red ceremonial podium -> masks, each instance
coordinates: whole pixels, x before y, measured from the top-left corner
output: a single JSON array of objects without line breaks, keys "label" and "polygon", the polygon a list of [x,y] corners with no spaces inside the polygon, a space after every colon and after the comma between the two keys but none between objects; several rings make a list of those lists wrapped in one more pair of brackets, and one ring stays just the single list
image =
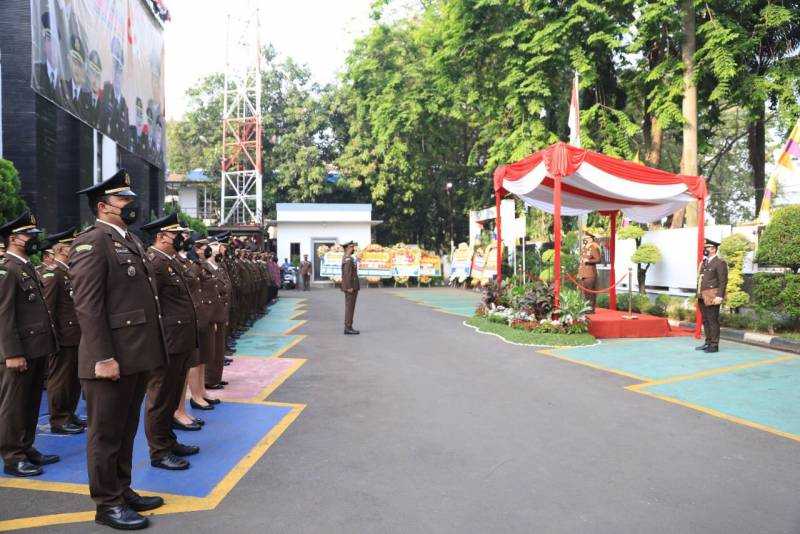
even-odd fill
[{"label": "red ceremonial podium", "polygon": [[627,312],[609,310],[598,308],[594,314],[589,315],[589,333],[598,339],[621,338],[647,338],[666,337],[674,335],[666,318],[642,314],[633,313],[634,319],[626,319]]}]

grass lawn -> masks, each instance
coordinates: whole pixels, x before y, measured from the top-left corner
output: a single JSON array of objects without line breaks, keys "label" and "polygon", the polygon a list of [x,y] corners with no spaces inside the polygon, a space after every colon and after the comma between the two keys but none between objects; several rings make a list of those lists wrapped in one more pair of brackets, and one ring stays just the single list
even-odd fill
[{"label": "grass lawn", "polygon": [[779,332],[775,334],[778,337],[784,338],[796,341],[800,341],[800,332]]},{"label": "grass lawn", "polygon": [[524,330],[516,329],[504,324],[496,323],[490,321],[482,317],[472,317],[466,320],[466,324],[476,328],[481,332],[495,334],[510,342],[528,345],[561,347],[559,346],[577,346],[592,345],[596,343],[595,338],[589,334],[556,334],[529,332]]}]

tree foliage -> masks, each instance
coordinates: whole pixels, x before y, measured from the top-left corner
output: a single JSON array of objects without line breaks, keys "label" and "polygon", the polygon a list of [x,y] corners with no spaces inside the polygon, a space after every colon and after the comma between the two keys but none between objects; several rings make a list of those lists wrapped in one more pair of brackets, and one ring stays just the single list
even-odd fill
[{"label": "tree foliage", "polygon": [[11,162],[0,158],[0,221],[7,221],[19,215],[26,208],[26,204],[20,195],[20,183],[17,170]]},{"label": "tree foliage", "polygon": [[759,263],[789,268],[796,272],[800,267],[800,205],[793,205],[776,210],[760,238],[757,254],[757,259]]}]

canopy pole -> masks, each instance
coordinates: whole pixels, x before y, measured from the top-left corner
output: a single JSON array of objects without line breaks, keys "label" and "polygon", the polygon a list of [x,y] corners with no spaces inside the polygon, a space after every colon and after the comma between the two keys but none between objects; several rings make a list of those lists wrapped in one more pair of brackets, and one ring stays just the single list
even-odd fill
[{"label": "canopy pole", "polygon": [[615,268],[617,223],[618,211],[615,211],[610,214],[610,241],[609,245],[610,259],[610,282],[609,303],[609,307],[612,311],[617,309],[616,273]]},{"label": "canopy pole", "polygon": [[502,287],[502,253],[503,249],[502,234],[501,203],[501,191],[495,191],[496,217],[496,227],[497,241],[496,254],[497,284],[498,289]]},{"label": "canopy pole", "polygon": [[561,188],[562,176],[559,174],[554,174],[554,188],[553,193],[554,215],[554,265],[553,269],[554,279],[554,308],[558,308],[560,299],[561,279],[561,248],[562,242],[561,235],[562,231],[561,210]]},{"label": "canopy pole", "polygon": [[[705,194],[697,200],[698,208],[698,231],[697,236],[698,240],[697,245],[697,268],[698,272],[703,260],[703,255],[705,240],[704,234],[705,218]],[[702,316],[700,309],[699,300],[701,296],[698,283],[694,336],[697,340],[701,338],[702,322]]]}]

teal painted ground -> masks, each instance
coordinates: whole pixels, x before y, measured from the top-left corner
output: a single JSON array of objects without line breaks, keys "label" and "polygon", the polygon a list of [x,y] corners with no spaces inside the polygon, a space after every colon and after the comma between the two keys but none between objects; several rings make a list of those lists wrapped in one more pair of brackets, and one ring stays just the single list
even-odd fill
[{"label": "teal painted ground", "polygon": [[719,354],[707,354],[693,349],[702,342],[689,337],[672,337],[668,338],[652,338],[637,340],[604,340],[601,344],[590,347],[554,350],[555,354],[609,369],[635,375],[646,380],[658,380],[692,374],[713,369],[775,358],[780,355],[773,351],[736,343],[721,342]]},{"label": "teal painted ground", "polygon": [[401,288],[396,291],[397,295],[412,301],[429,306],[430,306],[445,312],[466,317],[472,317],[481,300],[481,294],[476,292],[465,290],[445,288],[415,289],[410,288],[406,289]]},{"label": "teal painted ground", "polygon": [[791,360],[748,368],[702,378],[647,387],[645,391],[673,398],[719,411],[723,413],[771,427],[784,432],[800,435],[800,357]]},{"label": "teal painted ground", "polygon": [[302,321],[289,319],[299,313],[298,308],[306,301],[303,299],[282,297],[278,302],[269,307],[269,313],[255,322],[253,326],[243,335],[239,338],[236,346],[235,355],[241,355],[259,357],[273,357],[279,354],[289,346],[297,341],[300,336],[296,335],[284,335],[284,333]]}]

